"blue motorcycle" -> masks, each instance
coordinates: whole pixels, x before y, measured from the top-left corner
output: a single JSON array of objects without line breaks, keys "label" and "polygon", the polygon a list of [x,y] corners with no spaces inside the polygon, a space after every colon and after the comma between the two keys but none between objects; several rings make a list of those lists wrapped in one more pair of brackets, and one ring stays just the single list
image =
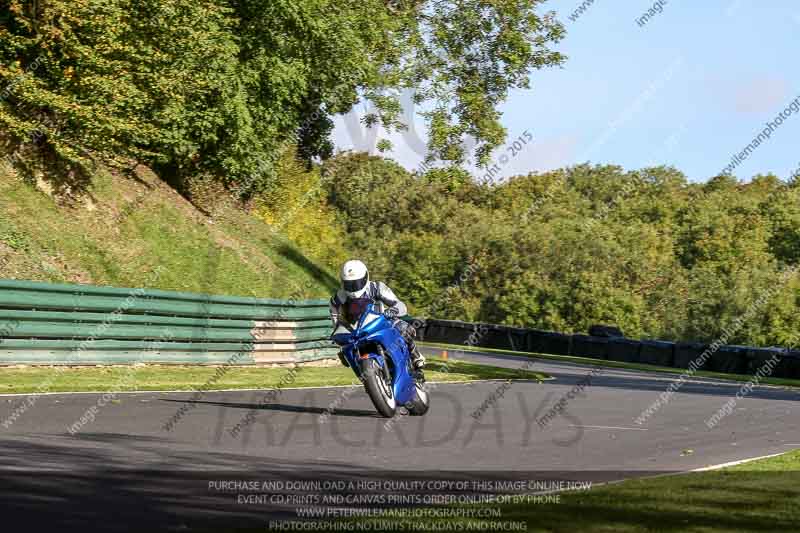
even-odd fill
[{"label": "blue motorcycle", "polygon": [[345,305],[337,327],[332,334],[331,339],[342,348],[342,353],[348,365],[364,384],[366,391],[378,412],[384,417],[391,418],[396,414],[398,406],[405,407],[410,415],[417,416],[425,415],[429,408],[429,396],[421,384],[416,383],[412,375],[412,366],[410,354],[405,340],[399,332],[383,314],[376,311],[375,304],[368,298],[348,300]]}]

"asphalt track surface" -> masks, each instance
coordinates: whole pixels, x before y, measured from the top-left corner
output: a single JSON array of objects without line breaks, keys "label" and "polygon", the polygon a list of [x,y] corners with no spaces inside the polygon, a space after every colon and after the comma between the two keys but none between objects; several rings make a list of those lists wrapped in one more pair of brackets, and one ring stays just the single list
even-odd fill
[{"label": "asphalt track surface", "polygon": [[[421,478],[609,480],[694,469],[800,448],[800,391],[759,386],[736,404],[735,409],[711,430],[704,423],[738,392],[743,384],[703,378],[692,379],[642,425],[633,422],[666,389],[675,376],[537,360],[529,368],[550,374],[554,379],[544,382],[479,382],[468,384],[430,384],[432,408],[426,417],[379,418],[362,388],[283,389],[266,404],[262,401],[267,391],[208,392],[193,401],[191,393],[121,393],[115,402],[106,404],[74,436],[66,429],[99,403],[100,393],[44,395],[8,428],[0,427],[0,510],[4,524],[24,524],[29,531],[56,524],[61,531],[199,530],[243,526],[264,529],[268,517],[292,517],[293,509],[237,503],[237,494],[212,483],[224,480],[320,480]],[[457,358],[505,367],[522,367],[528,360],[506,355],[458,353]],[[29,397],[0,396],[0,421]],[[256,418],[235,436],[229,431],[251,411]],[[544,425],[536,424],[563,399],[564,410]],[[169,432],[163,426],[182,407],[186,411]]]}]

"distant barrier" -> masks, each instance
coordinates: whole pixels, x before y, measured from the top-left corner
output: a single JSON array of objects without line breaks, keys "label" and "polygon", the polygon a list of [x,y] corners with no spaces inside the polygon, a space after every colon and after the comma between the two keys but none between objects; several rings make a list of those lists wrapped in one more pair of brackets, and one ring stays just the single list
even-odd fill
[{"label": "distant barrier", "polygon": [[294,362],[332,357],[337,351],[328,339],[331,330],[327,300],[283,300],[197,294],[147,289],[131,289],[82,285],[52,284],[24,281],[0,280],[0,364],[93,364],[168,363],[249,364]]},{"label": "distant barrier", "polygon": [[[568,334],[498,325],[482,324],[443,320],[429,319],[417,328],[419,341],[443,343],[556,355],[569,355],[604,360],[687,369],[692,361],[702,362],[701,354],[708,348],[708,344],[687,342],[679,343],[656,340],[636,340],[618,336],[608,336]],[[715,372],[752,375],[776,354],[780,361],[771,375],[775,377],[800,379],[800,351],[774,347],[766,348],[722,345],[712,354],[699,369]],[[613,329],[594,329],[608,334]]]}]

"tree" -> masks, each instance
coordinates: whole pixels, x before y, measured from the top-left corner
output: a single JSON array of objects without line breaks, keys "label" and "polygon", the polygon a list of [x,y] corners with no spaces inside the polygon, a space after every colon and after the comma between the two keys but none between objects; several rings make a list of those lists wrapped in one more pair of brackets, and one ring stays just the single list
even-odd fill
[{"label": "tree", "polygon": [[467,135],[476,139],[475,159],[481,165],[488,163],[492,151],[504,142],[507,133],[500,123],[499,106],[506,98],[511,88],[529,88],[529,76],[533,70],[561,64],[565,59],[563,55],[549,49],[548,45],[563,38],[565,31],[552,12],[541,15],[536,12],[544,0],[468,0],[438,1],[408,0],[400,3],[412,16],[407,35],[402,35],[408,49],[398,70],[399,86],[415,88],[417,103],[427,103],[431,110],[423,112],[429,126],[431,156],[458,165],[469,155],[464,153],[462,143]]},{"label": "tree", "polygon": [[458,165],[465,160],[461,142],[467,134],[479,140],[476,156],[482,162],[504,139],[498,108],[512,87],[526,87],[532,70],[561,63],[564,58],[546,47],[561,38],[564,30],[551,14],[537,15],[542,0],[267,0],[50,0],[38,2],[6,0],[0,9],[0,80],[9,93],[0,103],[0,126],[20,143],[35,133],[42,150],[77,168],[87,168],[96,159],[128,167],[134,160],[155,165],[180,188],[186,176],[209,172],[245,197],[263,190],[275,176],[275,166],[286,145],[295,145],[306,162],[331,156],[331,116],[349,111],[360,99],[372,100],[377,111],[365,119],[366,125],[403,129],[397,90],[415,88],[429,123],[431,155]]}]

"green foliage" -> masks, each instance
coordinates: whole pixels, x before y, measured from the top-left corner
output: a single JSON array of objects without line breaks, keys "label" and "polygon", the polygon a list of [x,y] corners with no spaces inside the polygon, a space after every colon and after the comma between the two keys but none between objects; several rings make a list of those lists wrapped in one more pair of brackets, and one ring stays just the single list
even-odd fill
[{"label": "green foliage", "polygon": [[559,41],[564,35],[564,29],[552,12],[540,16],[537,11],[543,0],[458,0],[450,2],[418,2],[412,45],[413,62],[407,82],[417,89],[418,101],[429,102],[431,110],[423,113],[429,124],[431,155],[459,165],[467,155],[461,147],[461,141],[469,134],[479,141],[474,156],[479,165],[487,165],[492,151],[504,143],[506,132],[500,122],[498,105],[505,100],[511,88],[529,88],[529,75],[533,70],[561,64],[565,57],[546,48],[549,43]]},{"label": "green foliage", "polygon": [[[239,50],[234,37],[235,21],[230,10],[211,2],[170,1],[77,0],[34,3],[11,0],[6,17],[12,22],[0,31],[0,58],[11,67],[0,70],[2,81],[16,84],[8,99],[0,104],[0,120],[19,141],[38,134],[40,145],[76,167],[86,169],[95,157],[121,165],[132,159],[170,166],[176,171],[204,166],[224,165],[230,151],[240,152],[246,149],[228,141],[222,150],[222,131],[239,131],[253,120],[247,116],[246,96],[241,92],[236,60]],[[240,161],[246,166],[252,157]]]},{"label": "green foliage", "polygon": [[308,169],[298,160],[295,150],[285,150],[276,167],[276,179],[266,191],[258,196],[254,208],[255,215],[268,224],[273,235],[286,237],[306,255],[323,265],[332,273],[347,259],[347,251],[342,245],[342,236],[345,230],[337,221],[332,209],[325,200],[325,188],[319,168]]},{"label": "green foliage", "polygon": [[[563,331],[585,332],[593,323],[617,323],[631,337],[713,340],[742,315],[748,318],[729,338],[730,343],[796,344],[800,327],[798,280],[781,281],[781,270],[796,263],[800,220],[796,189],[771,176],[759,176],[746,185],[726,176],[703,185],[691,184],[674,168],[656,167],[627,173],[617,166],[581,166],[512,178],[501,185],[478,185],[468,180],[454,187],[447,171],[435,170],[422,176],[412,175],[390,161],[361,154],[344,154],[329,161],[329,200],[347,231],[346,245],[369,263],[374,275],[389,282],[418,315],[488,322]],[[766,294],[765,304],[755,305]]]},{"label": "green foliage", "polygon": [[[417,103],[428,102],[432,154],[455,163],[462,163],[461,140],[468,134],[478,139],[477,158],[483,161],[504,139],[498,109],[512,87],[526,87],[531,70],[559,64],[564,58],[545,47],[563,36],[563,29],[551,15],[536,15],[541,0],[459,0],[455,2],[363,0],[230,0],[219,2],[198,0],[6,0],[0,3],[0,80],[4,90],[0,105],[0,130],[21,143],[32,140],[46,158],[67,167],[66,172],[85,178],[97,160],[127,168],[140,161],[156,167],[185,193],[187,177],[207,172],[247,198],[268,188],[276,175],[275,167],[285,146],[294,144],[305,161],[331,156],[332,115],[349,111],[361,98],[375,102],[377,110],[364,123],[392,129],[403,128],[397,90],[417,88]],[[87,184],[74,176],[64,188]],[[385,140],[379,148],[390,149]]]}]

